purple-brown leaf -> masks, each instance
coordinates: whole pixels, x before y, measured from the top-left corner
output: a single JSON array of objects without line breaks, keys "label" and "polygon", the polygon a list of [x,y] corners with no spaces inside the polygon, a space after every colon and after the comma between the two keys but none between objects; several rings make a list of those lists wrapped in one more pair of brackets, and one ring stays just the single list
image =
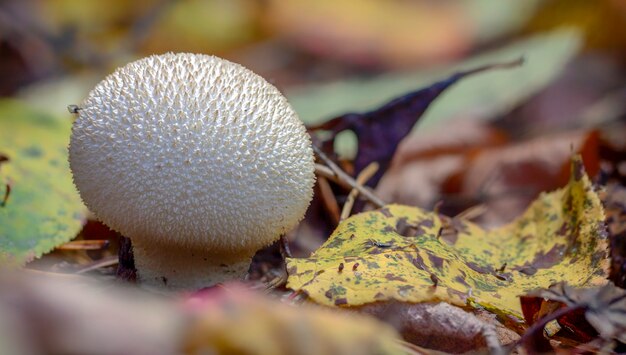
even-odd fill
[{"label": "purple-brown leaf", "polygon": [[355,176],[372,162],[378,162],[380,169],[366,184],[374,188],[387,169],[396,150],[401,140],[410,133],[413,127],[434,100],[443,92],[458,81],[470,75],[497,68],[509,68],[523,64],[523,58],[511,62],[492,64],[456,73],[445,79],[435,83],[428,87],[415,91],[394,99],[377,109],[363,113],[347,113],[318,126],[309,127],[310,131],[325,130],[331,131],[331,138],[323,143],[325,148],[332,146],[335,136],[345,130],[352,130],[358,138],[358,149],[354,164],[354,172]]}]

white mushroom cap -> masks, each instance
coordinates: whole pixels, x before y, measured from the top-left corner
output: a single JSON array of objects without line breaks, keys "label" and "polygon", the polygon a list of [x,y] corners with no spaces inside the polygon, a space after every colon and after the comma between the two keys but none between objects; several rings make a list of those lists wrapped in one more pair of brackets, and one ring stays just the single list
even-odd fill
[{"label": "white mushroom cap", "polygon": [[97,85],[82,104],[73,127],[69,153],[75,183],[85,203],[104,223],[135,241],[207,250],[216,253],[253,255],[256,250],[271,243],[301,220],[311,200],[314,181],[314,161],[310,138],[297,115],[277,89],[255,73],[237,64],[212,56],[197,54],[165,54],[144,58],[120,68]]}]

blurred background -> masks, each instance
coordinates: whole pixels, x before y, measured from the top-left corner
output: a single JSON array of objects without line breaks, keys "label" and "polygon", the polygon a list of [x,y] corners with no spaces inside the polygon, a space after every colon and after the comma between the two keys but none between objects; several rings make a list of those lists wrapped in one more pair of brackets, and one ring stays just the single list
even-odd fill
[{"label": "blurred background", "polygon": [[[375,190],[383,200],[434,208],[453,215],[478,204],[487,204],[488,210],[478,218],[486,225],[498,225],[513,219],[540,192],[564,185],[563,172],[573,151],[582,152],[592,175],[597,175],[602,161],[597,157],[607,149],[621,152],[618,142],[623,144],[626,103],[626,2],[622,0],[536,0],[514,1],[471,0],[257,0],[120,0],[98,1],[70,0],[4,0],[0,2],[0,96],[17,99],[31,107],[59,117],[70,118],[66,106],[80,103],[96,83],[117,67],[144,56],[167,52],[195,52],[221,56],[249,67],[282,90],[306,124],[315,125],[347,112],[362,112],[440,80],[459,70],[525,57],[522,67],[487,72],[464,79],[439,97],[420,120],[414,132],[402,142],[389,169]],[[319,186],[314,205],[300,231],[295,250],[306,256],[330,234],[338,221],[337,204],[342,205],[346,192],[333,188],[338,201],[327,201],[329,189]],[[348,172],[357,148],[357,137],[347,131],[335,140],[335,150]],[[626,174],[626,166],[620,161],[615,166]]]},{"label": "blurred background", "polygon": [[[122,0],[98,1],[64,0],[3,0],[0,4],[0,91],[1,96],[27,95],[45,83],[55,87],[50,92],[38,91],[43,95],[80,99],[86,95],[85,89],[115,68],[137,58],[156,53],[185,51],[218,55],[248,66],[287,93],[294,87],[356,78],[371,78],[383,73],[402,71],[430,72],[443,66],[454,69],[457,61],[516,40],[566,26],[574,27],[582,34],[582,52],[568,68],[571,73],[560,81],[568,90],[559,94],[575,101],[563,106],[563,97],[552,102],[571,116],[589,101],[593,101],[623,83],[623,61],[626,50],[626,3],[621,0],[531,0],[520,2],[497,2],[486,0],[348,0],[339,2],[328,0],[305,1],[251,0],[140,0],[131,2]],[[391,95],[379,89],[374,93],[383,101]],[[318,115],[336,112],[325,107]],[[553,113],[554,107],[544,107],[542,111]],[[518,55],[529,55],[520,50]],[[366,108],[355,106],[354,110]]]},{"label": "blurred background", "polygon": [[[85,209],[73,185],[66,158],[72,117],[67,105],[80,104],[95,84],[118,67],[144,56],[168,52],[194,52],[220,56],[248,67],[281,89],[307,126],[313,126],[348,112],[365,112],[463,70],[524,58],[524,64],[515,68],[493,70],[462,79],[435,100],[407,137],[396,137],[402,140],[387,171],[373,191],[385,202],[403,203],[475,221],[488,228],[512,221],[538,194],[566,185],[572,153],[582,154],[588,174],[606,190],[601,196],[605,204],[612,259],[611,279],[624,288],[626,281],[626,0],[159,0],[0,0],[0,208],[0,263],[17,262],[41,273],[85,274],[133,280],[134,270],[129,241],[95,220]],[[173,318],[164,304],[136,316],[123,308],[85,292],[54,292],[43,282],[27,287],[4,282],[23,294],[35,297],[14,297],[42,336],[49,330],[68,332],[64,339],[74,340],[84,324],[43,308],[30,306],[56,300],[91,325],[101,308],[119,319],[96,336],[100,343],[87,343],[90,350],[122,343],[108,340],[109,329],[124,332],[123,336],[138,352],[149,353],[172,337]],[[299,228],[287,236],[294,257],[305,257],[318,248],[337,227],[350,190],[319,176],[312,204]],[[277,243],[256,254],[249,279],[267,282],[284,279],[283,259]],[[332,157],[347,173],[355,175],[353,160],[362,141],[348,130],[335,137]],[[126,323],[138,331],[161,325],[166,328],[145,339],[123,331]],[[0,328],[14,330],[10,317],[0,317]],[[11,331],[0,331],[0,343],[16,339]],[[39,317],[61,317],[68,329]],[[346,329],[323,326],[334,334],[346,334]],[[161,323],[152,321],[155,314],[163,319]],[[94,301],[83,304],[77,298]]]}]

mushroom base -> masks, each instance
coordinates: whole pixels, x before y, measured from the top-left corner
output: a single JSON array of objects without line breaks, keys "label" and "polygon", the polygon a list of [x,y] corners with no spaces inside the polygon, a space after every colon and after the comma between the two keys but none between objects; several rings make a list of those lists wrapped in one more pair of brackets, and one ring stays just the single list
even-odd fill
[{"label": "mushroom base", "polygon": [[248,271],[253,255],[231,255],[192,249],[179,249],[152,243],[144,244],[140,242],[133,241],[133,251],[138,281],[144,285],[175,290],[195,290],[210,286],[227,281],[240,280],[245,277]]}]

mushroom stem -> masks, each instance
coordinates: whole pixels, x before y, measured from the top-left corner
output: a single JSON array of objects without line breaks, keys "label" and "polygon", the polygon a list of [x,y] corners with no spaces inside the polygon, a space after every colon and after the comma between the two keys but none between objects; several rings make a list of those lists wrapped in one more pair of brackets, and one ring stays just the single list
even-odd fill
[{"label": "mushroom stem", "polygon": [[145,285],[176,290],[193,290],[213,285],[230,280],[241,279],[245,277],[249,268],[253,255],[231,254],[205,250],[200,248],[196,249],[188,248],[175,248],[170,245],[163,245],[138,239],[133,241],[133,250],[138,280]]}]

